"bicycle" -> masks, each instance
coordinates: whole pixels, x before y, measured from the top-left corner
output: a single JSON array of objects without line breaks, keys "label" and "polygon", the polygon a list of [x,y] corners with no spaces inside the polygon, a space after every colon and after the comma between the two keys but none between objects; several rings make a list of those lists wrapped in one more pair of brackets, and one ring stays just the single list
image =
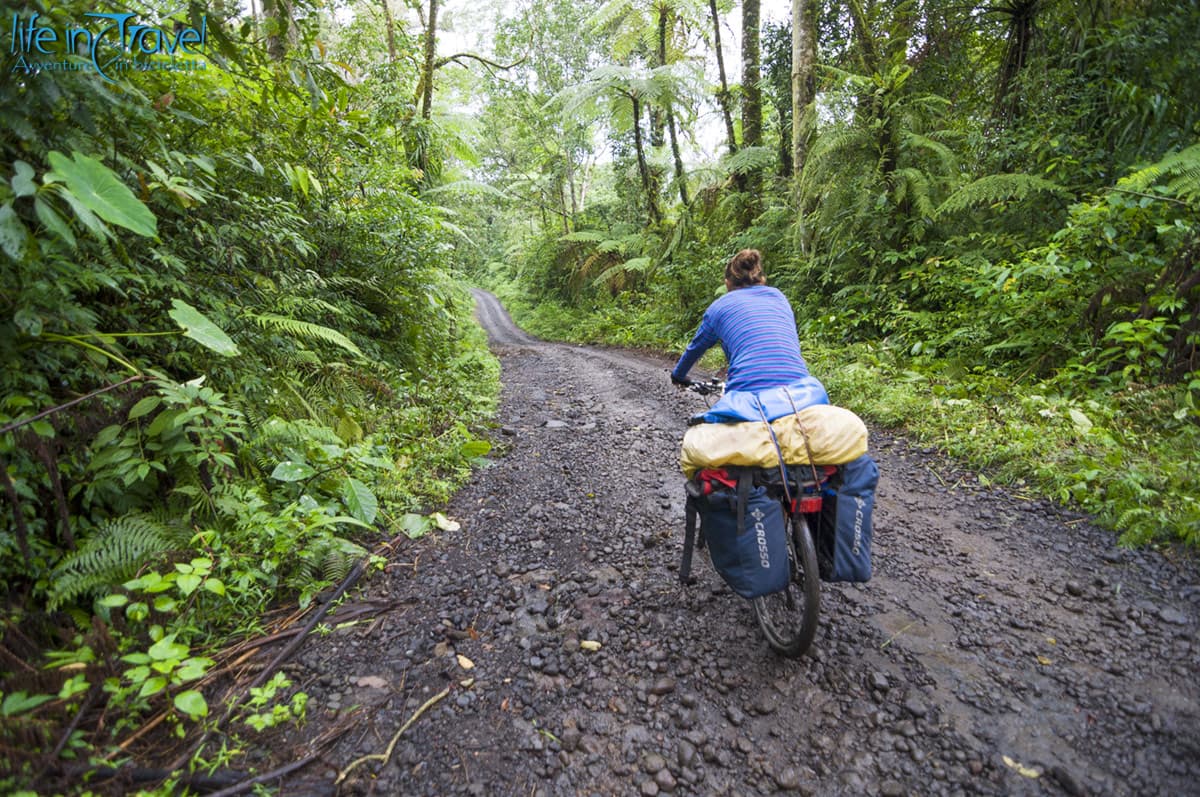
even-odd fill
[{"label": "bicycle", "polygon": [[[788,530],[789,582],[783,590],[750,599],[756,620],[770,647],[784,656],[797,659],[809,649],[817,631],[820,607],[820,570],[813,531],[822,507],[822,490],[836,468],[780,464],[778,468],[750,468],[754,485],[765,487],[768,495],[781,504]],[[724,384],[715,378],[703,382],[689,381],[683,387],[704,397],[723,393]],[[704,471],[700,471],[686,486],[690,501],[703,495]],[[680,572],[681,581],[688,584],[691,554],[690,537],[685,539],[684,559]],[[691,422],[701,422],[698,415]],[[701,534],[700,547],[705,544]]]}]

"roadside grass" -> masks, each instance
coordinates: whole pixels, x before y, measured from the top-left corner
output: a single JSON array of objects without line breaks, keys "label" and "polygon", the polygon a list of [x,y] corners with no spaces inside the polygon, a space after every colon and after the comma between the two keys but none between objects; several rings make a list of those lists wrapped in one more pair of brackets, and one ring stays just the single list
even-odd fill
[{"label": "roadside grass", "polygon": [[[1200,546],[1200,424],[1185,403],[1185,391],[1167,386],[1128,388],[1119,392],[1084,387],[1067,376],[1023,385],[978,368],[965,369],[950,361],[916,358],[879,344],[838,344],[804,341],[805,355],[814,373],[825,385],[833,401],[884,427],[903,428],[917,442],[937,448],[975,470],[980,482],[1024,490],[1091,514],[1102,525],[1118,534],[1120,545],[1165,547],[1182,544],[1194,550]],[[535,303],[512,289],[498,291],[518,324],[539,337],[575,342],[646,347],[680,352],[687,340],[662,326],[654,307],[604,307],[592,312],[546,303]],[[713,370],[724,364],[719,350],[712,351],[700,364]]]}]

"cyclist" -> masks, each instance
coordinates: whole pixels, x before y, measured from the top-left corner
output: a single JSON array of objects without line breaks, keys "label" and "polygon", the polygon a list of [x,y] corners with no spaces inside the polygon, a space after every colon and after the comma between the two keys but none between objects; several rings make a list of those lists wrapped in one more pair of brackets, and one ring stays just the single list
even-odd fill
[{"label": "cyclist", "polygon": [[702,354],[719,342],[728,364],[725,388],[727,392],[739,391],[756,392],[773,387],[795,384],[811,377],[802,354],[793,312],[788,300],[778,289],[767,286],[759,250],[745,249],[736,254],[725,267],[725,284],[727,293],[716,299],[706,310],[699,328],[670,375],[675,385],[688,385],[687,374]]}]

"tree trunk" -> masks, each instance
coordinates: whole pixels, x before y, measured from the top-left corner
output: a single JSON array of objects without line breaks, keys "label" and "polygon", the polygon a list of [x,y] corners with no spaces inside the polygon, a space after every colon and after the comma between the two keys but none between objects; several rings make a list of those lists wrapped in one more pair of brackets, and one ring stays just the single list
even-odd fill
[{"label": "tree trunk", "polygon": [[394,20],[390,9],[389,0],[380,0],[385,19],[387,44],[389,55],[389,63],[395,63],[398,59],[398,55],[396,41]]},{"label": "tree trunk", "polygon": [[864,74],[869,75],[879,71],[879,61],[875,44],[870,27],[862,6],[861,0],[848,0],[848,5],[852,18],[855,41],[858,46],[860,62]]},{"label": "tree trunk", "polygon": [[760,0],[744,0],[742,22],[742,145],[746,147],[760,146],[762,137],[762,100],[759,86],[760,78]]},{"label": "tree trunk", "polygon": [[[667,38],[669,11],[667,3],[659,2],[658,9],[656,55],[657,66],[667,66]],[[660,147],[665,143],[665,113],[659,106],[651,104],[649,108],[650,121],[651,125],[650,132],[651,146]]]},{"label": "tree trunk", "polygon": [[805,119],[807,108],[814,101],[815,89],[814,69],[816,59],[815,20],[816,14],[811,0],[792,0],[792,68],[791,72],[792,116],[791,145],[791,175],[798,176],[803,170],[807,153],[809,132],[806,128]]},{"label": "tree trunk", "polygon": [[429,10],[426,29],[424,58],[421,112],[422,119],[431,119],[433,91],[433,82],[435,67],[436,43],[436,33],[438,6],[438,0],[429,0]]},{"label": "tree trunk", "polygon": [[720,33],[720,20],[716,0],[710,0],[710,10],[714,32],[714,41],[720,81],[720,88],[717,95],[727,132],[727,145],[731,155],[737,151],[737,146],[727,79],[723,56]]},{"label": "tree trunk", "polygon": [[679,146],[675,121],[672,110],[669,106],[666,112],[667,124],[675,167],[675,175],[681,201],[685,207],[689,204],[686,181],[686,175]]},{"label": "tree trunk", "polygon": [[292,12],[290,0],[262,0],[263,16],[269,27],[269,32],[266,38],[266,47],[268,55],[273,61],[282,61],[295,38],[295,28],[292,18]]},{"label": "tree trunk", "polygon": [[652,223],[657,224],[661,219],[654,188],[644,150],[641,127],[641,103],[637,95],[630,95],[633,106],[633,127],[636,156],[643,189],[645,193]]},{"label": "tree trunk", "polygon": [[1005,10],[1009,17],[1006,48],[998,74],[993,110],[994,118],[1010,120],[1018,118],[1021,112],[1020,99],[1016,92],[1017,79],[1026,66],[1036,31],[1036,17],[1039,7],[1039,0],[1020,0],[1009,5]]}]

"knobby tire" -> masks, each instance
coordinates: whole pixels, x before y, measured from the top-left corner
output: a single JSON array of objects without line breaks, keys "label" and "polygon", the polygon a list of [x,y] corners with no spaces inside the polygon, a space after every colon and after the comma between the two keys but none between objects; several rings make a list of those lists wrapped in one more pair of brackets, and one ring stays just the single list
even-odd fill
[{"label": "knobby tire", "polygon": [[790,582],[786,590],[753,599],[752,603],[756,618],[769,645],[780,654],[792,658],[799,658],[808,650],[815,636],[819,613],[820,585],[814,541],[805,517],[799,514],[792,516],[789,547],[792,569]]}]

